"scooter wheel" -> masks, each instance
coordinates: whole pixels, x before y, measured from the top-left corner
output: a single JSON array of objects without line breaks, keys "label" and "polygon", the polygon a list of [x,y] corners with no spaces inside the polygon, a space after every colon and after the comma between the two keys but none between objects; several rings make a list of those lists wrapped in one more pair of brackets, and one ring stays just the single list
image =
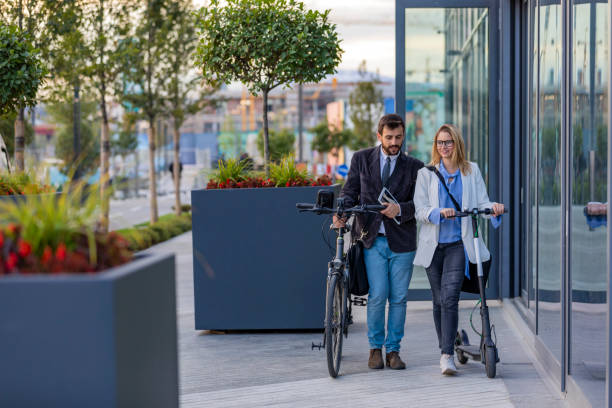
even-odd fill
[{"label": "scooter wheel", "polygon": [[458,350],[456,352],[459,363],[464,364],[466,364],[468,360],[468,359],[464,354],[462,351]]},{"label": "scooter wheel", "polygon": [[493,347],[486,347],[485,356],[485,362],[487,377],[490,378],[494,378],[496,375],[496,349]]}]

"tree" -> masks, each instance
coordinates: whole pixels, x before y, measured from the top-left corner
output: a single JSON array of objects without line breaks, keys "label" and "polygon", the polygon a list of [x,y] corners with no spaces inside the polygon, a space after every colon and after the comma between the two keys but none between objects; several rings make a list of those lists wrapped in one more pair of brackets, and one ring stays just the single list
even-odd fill
[{"label": "tree", "polygon": [[123,44],[126,50],[122,54],[124,80],[133,84],[131,91],[127,90],[122,98],[140,112],[148,123],[149,165],[150,223],[157,223],[158,217],[155,165],[156,139],[156,119],[165,111],[165,90],[164,65],[168,58],[168,47],[166,34],[171,31],[170,25],[175,24],[174,20],[168,17],[172,2],[168,0],[147,0],[144,8],[140,11],[142,16],[138,22],[132,34]]},{"label": "tree", "polygon": [[100,154],[99,145],[99,140],[97,136],[99,132],[99,127],[95,126],[95,122],[97,110],[97,105],[94,99],[86,95],[83,99],[81,105],[82,111],[79,127],[81,138],[81,147],[80,154],[75,163],[73,144],[73,138],[74,120],[72,99],[68,91],[64,96],[62,101],[57,102],[47,105],[47,110],[53,121],[59,125],[56,134],[56,156],[65,162],[65,171],[77,171],[81,174],[85,174],[93,172],[99,165],[99,158]]},{"label": "tree", "polygon": [[335,25],[328,21],[329,10],[322,12],[306,10],[303,3],[295,0],[227,0],[221,5],[221,0],[211,0],[210,6],[199,11],[200,41],[197,50],[196,65],[200,67],[206,80],[225,82],[239,81],[246,85],[252,94],[262,93],[263,101],[264,155],[266,173],[269,174],[270,151],[268,121],[268,96],[270,91],[279,86],[288,86],[293,83],[318,82],[327,75],[335,73],[341,58],[341,51]]},{"label": "tree", "polygon": [[[52,69],[52,76],[48,90],[49,100],[64,105],[70,98],[67,93],[70,88],[73,92],[72,102],[73,106],[73,115],[72,124],[81,123],[81,94],[83,85],[82,81],[86,67],[87,54],[85,44],[85,39],[83,26],[85,21],[84,12],[86,4],[84,0],[68,0],[57,2],[47,0],[45,8],[47,16],[49,40],[46,46],[48,60]],[[81,126],[74,126],[72,131],[73,159],[69,162],[77,162],[81,155]],[[73,170],[72,177],[78,180],[80,166],[76,166]]]},{"label": "tree", "polygon": [[[194,74],[190,66],[187,62],[192,60],[197,46],[196,23],[196,18],[191,0],[176,0],[170,7],[169,16],[172,21],[164,27],[168,29],[166,34],[168,62],[163,76],[167,78],[166,85],[167,96],[165,113],[172,118],[173,132],[173,169],[180,169],[180,129],[187,116],[202,110],[206,106],[215,103],[211,100],[211,96],[218,88],[215,83],[202,88],[202,77]],[[177,215],[181,215],[180,188],[180,172],[176,171],[173,174],[175,190],[175,211]]]},{"label": "tree", "polygon": [[362,79],[349,96],[350,118],[353,124],[354,133],[354,137],[348,141],[348,146],[353,150],[357,150],[374,145],[376,141],[376,122],[383,112],[383,102],[382,91],[377,88],[378,79],[366,80],[367,73],[365,60],[359,65],[359,72]]},{"label": "tree", "polygon": [[87,62],[87,68],[84,73],[91,80],[91,84],[97,92],[101,115],[100,166],[100,191],[102,206],[101,212],[100,227],[101,231],[107,231],[109,222],[109,206],[110,194],[108,194],[109,184],[110,133],[107,100],[120,70],[123,53],[128,52],[122,44],[129,31],[131,14],[134,10],[133,2],[127,2],[120,0],[84,0],[84,23],[87,31],[91,34],[85,44],[85,55]]},{"label": "tree", "polygon": [[0,114],[4,114],[17,111],[25,106],[33,106],[36,102],[36,94],[43,80],[45,70],[39,58],[38,53],[26,35],[13,26],[6,25],[0,22],[0,69]]},{"label": "tree", "polygon": [[354,138],[354,134],[350,130],[346,129],[339,131],[331,128],[326,120],[309,130],[315,134],[311,146],[313,150],[324,153],[331,152],[336,152],[337,155],[337,150],[347,145],[350,140]]},{"label": "tree", "polygon": [[[2,0],[6,7],[0,7],[0,17],[5,24],[17,26],[20,34],[30,45],[30,54],[46,55],[45,51],[45,45],[47,41],[46,14],[45,4],[53,0]],[[21,101],[15,123],[15,163],[18,171],[23,171],[24,167],[25,126],[24,111],[26,106],[34,106],[36,93],[43,80],[46,70],[43,64],[39,62],[38,67],[41,71],[39,76],[30,76],[24,84],[23,94],[32,96]],[[0,43],[0,49],[7,50],[6,43]],[[4,55],[0,55],[0,61],[4,61]],[[5,89],[3,85],[0,80],[0,88]],[[0,105],[2,105],[2,97],[0,92]],[[39,80],[38,85],[31,80]],[[31,73],[36,73],[37,69],[33,69]],[[32,91],[31,87],[35,87],[34,94]],[[5,76],[6,79],[12,76]]]},{"label": "tree", "polygon": [[15,158],[17,170],[23,171],[24,165],[25,126],[23,112],[25,106],[35,106],[37,92],[43,81],[46,71],[40,59],[37,51],[27,36],[16,27],[0,23],[0,114],[19,111],[15,123]]},{"label": "tree", "polygon": [[[269,153],[270,161],[274,162],[278,162],[284,157],[294,153],[295,137],[294,132],[288,129],[284,129],[277,132],[273,130],[269,130]],[[263,130],[259,131],[256,141],[257,147],[260,153],[264,148],[264,137]]]}]

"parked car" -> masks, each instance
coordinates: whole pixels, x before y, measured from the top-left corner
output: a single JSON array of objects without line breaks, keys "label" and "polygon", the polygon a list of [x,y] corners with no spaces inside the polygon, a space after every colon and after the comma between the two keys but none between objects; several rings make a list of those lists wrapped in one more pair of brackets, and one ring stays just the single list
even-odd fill
[{"label": "parked car", "polygon": [[5,170],[9,172],[9,173],[12,171],[10,163],[10,156],[2,135],[0,133],[0,171]]}]

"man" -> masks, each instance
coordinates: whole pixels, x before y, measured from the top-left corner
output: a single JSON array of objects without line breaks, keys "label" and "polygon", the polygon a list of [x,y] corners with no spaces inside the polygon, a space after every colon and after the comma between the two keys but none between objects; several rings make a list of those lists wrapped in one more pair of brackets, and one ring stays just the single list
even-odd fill
[{"label": "man", "polygon": [[[347,206],[362,204],[378,204],[378,198],[383,186],[387,188],[399,204],[385,204],[386,208],[379,214],[365,215],[356,218],[352,232],[357,237],[361,237],[365,248],[364,256],[368,278],[369,292],[367,307],[367,322],[370,351],[368,367],[375,369],[383,369],[382,346],[384,345],[386,353],[386,366],[395,369],[405,369],[405,364],[399,356],[400,343],[403,336],[406,311],[407,293],[412,273],[416,246],[416,231],[415,208],[413,202],[417,173],[424,163],[400,152],[404,140],[405,126],[401,116],[389,113],[381,118],[378,125],[377,138],[381,145],[357,151],[353,156],[346,182],[341,193]],[[385,311],[388,300],[389,306],[386,336],[385,333]],[[343,225],[345,220],[334,217],[335,226]]]}]

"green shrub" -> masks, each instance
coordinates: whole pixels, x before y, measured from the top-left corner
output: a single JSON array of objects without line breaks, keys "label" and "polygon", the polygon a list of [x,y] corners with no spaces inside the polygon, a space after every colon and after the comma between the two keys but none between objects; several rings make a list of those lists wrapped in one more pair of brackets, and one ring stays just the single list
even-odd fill
[{"label": "green shrub", "polygon": [[183,213],[179,216],[169,214],[162,216],[157,223],[150,225],[147,223],[140,224],[132,228],[124,229],[117,232],[125,237],[129,244],[129,248],[135,251],[143,250],[155,244],[163,242],[187,231],[191,230],[191,213]]}]

